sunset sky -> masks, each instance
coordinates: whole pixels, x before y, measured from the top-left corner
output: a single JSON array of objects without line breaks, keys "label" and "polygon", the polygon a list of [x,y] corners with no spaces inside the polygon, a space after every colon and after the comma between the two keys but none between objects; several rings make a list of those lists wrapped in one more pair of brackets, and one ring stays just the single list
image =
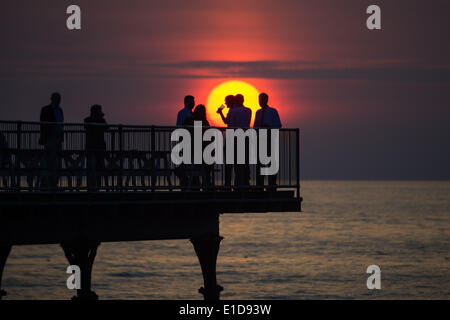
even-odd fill
[{"label": "sunset sky", "polygon": [[[61,91],[66,121],[79,123],[88,115],[90,105],[102,104],[108,123],[173,125],[186,93],[194,95],[197,103],[206,103],[210,91],[225,80],[241,80],[270,95],[269,105],[278,108],[284,127],[300,127],[302,136],[301,157],[303,178],[322,179],[450,179],[450,18],[450,0],[368,1],[363,0],[213,1],[99,1],[25,1],[1,1],[0,8],[0,120],[38,120],[40,108],[48,103],[51,92]],[[66,27],[66,7],[71,4],[80,5],[82,12],[82,31],[69,31]],[[366,28],[366,7],[372,4],[380,5],[382,12],[382,30],[371,31]]]}]

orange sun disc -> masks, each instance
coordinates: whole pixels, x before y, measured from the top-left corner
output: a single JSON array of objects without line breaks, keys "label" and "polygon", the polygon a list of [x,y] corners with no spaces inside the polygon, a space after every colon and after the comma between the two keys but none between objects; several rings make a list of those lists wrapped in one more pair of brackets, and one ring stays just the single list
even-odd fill
[{"label": "orange sun disc", "polygon": [[[258,96],[259,94],[258,90],[254,87],[246,82],[233,80],[234,81],[228,81],[221,84],[214,88],[209,95],[207,102],[207,116],[211,125],[221,127],[227,126],[223,122],[217,111],[221,104],[225,104],[225,97],[229,95],[243,94],[244,98],[244,105],[252,110],[252,115],[251,126],[253,126],[255,116],[256,112],[259,108]],[[223,113],[226,117],[229,109],[225,107]]]}]

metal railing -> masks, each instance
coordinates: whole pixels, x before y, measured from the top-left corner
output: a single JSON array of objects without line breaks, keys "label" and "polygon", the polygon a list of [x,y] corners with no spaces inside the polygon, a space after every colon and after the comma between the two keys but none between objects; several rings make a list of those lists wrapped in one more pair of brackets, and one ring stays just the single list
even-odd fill
[{"label": "metal railing", "polygon": [[[28,192],[81,192],[86,191],[127,192],[150,191],[180,191],[184,190],[205,191],[237,190],[241,189],[274,190],[275,186],[268,186],[267,177],[264,186],[258,183],[257,165],[249,165],[249,184],[241,185],[237,184],[236,174],[241,174],[233,166],[223,164],[205,165],[174,165],[171,160],[171,151],[174,144],[171,140],[171,133],[178,127],[123,125],[90,125],[75,123],[66,123],[62,124],[14,121],[0,121],[0,192]],[[276,179],[276,190],[295,190],[298,198],[300,193],[299,158],[299,129],[283,129],[279,130],[279,169]],[[42,141],[44,130],[61,135],[59,140],[51,136],[46,139],[55,139],[48,142]],[[94,146],[86,140],[93,138],[101,141],[94,142]],[[223,134],[226,128],[218,128]],[[86,132],[92,129],[97,132]]]}]

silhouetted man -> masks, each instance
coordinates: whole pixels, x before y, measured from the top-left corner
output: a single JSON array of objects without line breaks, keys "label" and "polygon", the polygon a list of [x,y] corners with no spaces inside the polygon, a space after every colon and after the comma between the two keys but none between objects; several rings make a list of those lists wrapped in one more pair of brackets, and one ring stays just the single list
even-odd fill
[{"label": "silhouetted man", "polygon": [[[261,109],[256,112],[254,127],[255,129],[259,129],[263,128],[268,129],[278,129],[282,127],[279,115],[276,109],[268,106],[268,102],[269,96],[265,93],[261,93],[259,96],[259,102]],[[261,165],[259,163],[256,168],[257,180],[257,185],[263,186],[264,184],[265,176],[261,175],[260,172]],[[274,190],[276,184],[277,174],[268,176],[269,186],[272,186],[267,189]],[[271,153],[271,135],[270,130],[268,130],[267,141],[268,152]]]},{"label": "silhouetted man", "polygon": [[[251,109],[244,106],[244,96],[241,94],[237,94],[234,99],[234,106],[228,113],[226,118],[228,127],[235,128],[249,128],[251,121],[251,116],[252,112]],[[237,164],[237,149],[235,146],[235,162],[234,166],[235,178],[235,186],[248,186],[250,177],[250,167],[248,163],[244,164]],[[247,140],[246,143],[246,163],[248,160],[248,153]]]},{"label": "silhouetted man", "polygon": [[252,112],[251,109],[244,106],[244,96],[241,94],[237,94],[234,98],[234,107],[228,112],[227,117],[227,123],[228,127],[241,128],[249,128],[250,126]]},{"label": "silhouetted man", "polygon": [[101,185],[101,177],[98,173],[105,169],[105,162],[106,144],[104,134],[108,128],[106,120],[104,118],[104,114],[100,105],[93,105],[90,110],[90,116],[84,119],[86,126],[86,143],[88,175],[88,189],[99,188]]},{"label": "silhouetted man", "polygon": [[50,188],[56,188],[57,182],[58,182],[57,171],[60,167],[60,153],[64,137],[63,128],[64,117],[62,108],[60,107],[61,97],[60,93],[53,93],[51,96],[51,104],[41,108],[40,121],[45,123],[41,124],[39,143],[44,146],[45,154],[46,167],[48,171],[48,177],[46,182],[44,179],[44,186]]},{"label": "silhouetted man", "polygon": [[[229,113],[231,109],[235,106],[235,96],[231,95],[229,95],[225,97],[225,106],[230,109],[228,113]],[[227,125],[228,125],[228,118],[224,116],[223,111],[223,104],[222,106],[218,108],[217,112],[221,117],[223,122]]]},{"label": "silhouetted man", "polygon": [[[186,125],[190,118],[191,120],[193,116],[192,108],[193,109],[195,105],[195,99],[192,95],[187,95],[184,99],[184,108],[178,112],[176,125],[181,126]],[[184,164],[180,164],[176,169],[176,174],[180,180],[180,183],[183,187],[188,185],[187,172],[187,166]]]},{"label": "silhouetted man", "polygon": [[182,109],[178,112],[176,125],[178,126],[182,126],[186,120],[192,117],[192,109],[194,108],[195,104],[195,98],[190,95],[186,95],[184,99],[184,108]]},{"label": "silhouetted man", "polygon": [[[225,164],[225,186],[231,188],[232,173],[233,169],[233,165],[229,164]],[[235,96],[231,95],[229,95],[225,97],[225,106],[229,109],[228,113],[234,108],[235,104]],[[223,122],[228,126],[228,118],[224,116],[223,111],[223,105],[219,108],[218,108],[217,112],[221,117]],[[224,151],[225,149],[225,144],[224,146]]]}]

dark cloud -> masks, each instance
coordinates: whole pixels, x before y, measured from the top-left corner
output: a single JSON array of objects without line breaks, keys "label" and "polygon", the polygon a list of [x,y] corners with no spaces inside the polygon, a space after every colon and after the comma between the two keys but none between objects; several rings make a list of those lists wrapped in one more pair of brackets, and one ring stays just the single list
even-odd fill
[{"label": "dark cloud", "polygon": [[216,77],[220,78],[227,77],[259,78],[276,79],[340,79],[363,80],[389,81],[450,82],[450,68],[423,68],[414,66],[408,67],[387,66],[365,67],[350,67],[328,66],[324,63],[309,61],[292,62],[270,61],[246,61],[242,62],[222,61],[189,61],[170,64],[152,65],[156,68],[164,68],[168,69],[169,73],[181,77],[189,76],[204,77]]},{"label": "dark cloud", "polygon": [[305,61],[292,62],[272,61],[193,61],[166,63],[105,64],[100,61],[98,62],[74,65],[55,64],[49,63],[11,70],[9,75],[5,68],[0,74],[4,78],[9,78],[13,76],[34,76],[39,78],[92,79],[108,79],[115,78],[134,79],[157,78],[256,78],[268,79],[317,80],[360,80],[406,82],[429,82],[446,83],[450,82],[450,67],[423,67],[415,65],[361,66],[333,66],[323,62]]}]

